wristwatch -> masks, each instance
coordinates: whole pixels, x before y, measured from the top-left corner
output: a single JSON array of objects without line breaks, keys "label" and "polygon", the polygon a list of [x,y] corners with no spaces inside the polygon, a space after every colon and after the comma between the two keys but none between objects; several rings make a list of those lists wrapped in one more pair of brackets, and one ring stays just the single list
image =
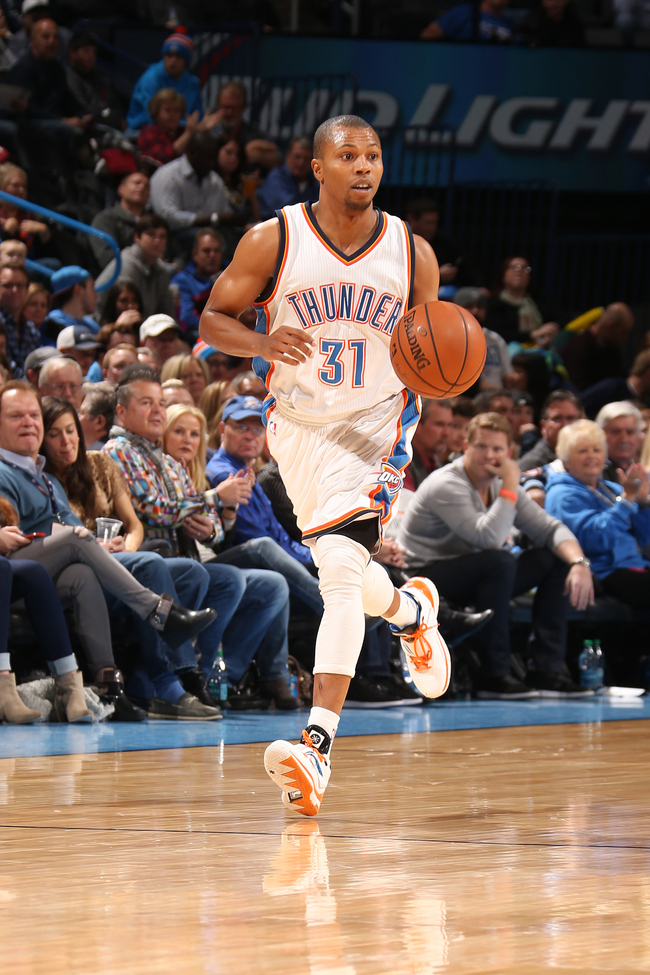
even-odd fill
[{"label": "wristwatch", "polygon": [[583,565],[588,568],[590,568],[591,564],[590,560],[585,557],[586,556],[582,556],[572,561],[571,565]]}]

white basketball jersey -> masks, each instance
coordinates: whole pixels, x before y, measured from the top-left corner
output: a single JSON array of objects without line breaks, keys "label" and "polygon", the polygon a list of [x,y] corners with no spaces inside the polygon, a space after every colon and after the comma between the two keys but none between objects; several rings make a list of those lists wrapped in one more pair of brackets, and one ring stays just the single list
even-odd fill
[{"label": "white basketball jersey", "polygon": [[404,387],[392,369],[389,352],[390,339],[395,325],[410,305],[414,274],[413,239],[406,223],[377,209],[377,226],[371,237],[356,254],[344,255],[324,236],[308,203],[291,206],[279,211],[281,242],[274,278],[256,303],[258,330],[268,333],[284,325],[305,330],[314,342],[314,356],[298,366],[256,359],[254,365],[284,416],[322,425],[364,411],[400,393]]}]

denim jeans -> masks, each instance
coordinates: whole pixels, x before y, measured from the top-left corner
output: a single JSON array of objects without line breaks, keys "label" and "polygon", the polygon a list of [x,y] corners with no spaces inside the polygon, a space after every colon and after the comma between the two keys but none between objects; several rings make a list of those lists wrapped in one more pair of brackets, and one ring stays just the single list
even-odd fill
[{"label": "denim jeans", "polygon": [[245,569],[266,569],[278,572],[286,579],[291,593],[299,598],[320,617],[323,613],[323,603],[317,578],[311,575],[308,569],[296,559],[290,555],[274,540],[268,537],[260,537],[243,543],[220,554],[217,559],[219,564],[227,563]]}]

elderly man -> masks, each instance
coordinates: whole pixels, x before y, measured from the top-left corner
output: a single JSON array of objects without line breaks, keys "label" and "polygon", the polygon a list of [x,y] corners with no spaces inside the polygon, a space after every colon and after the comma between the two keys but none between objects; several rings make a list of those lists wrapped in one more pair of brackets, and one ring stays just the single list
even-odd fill
[{"label": "elderly man", "polygon": [[642,414],[629,400],[607,404],[599,412],[595,421],[604,432],[606,437],[608,458],[603,475],[606,480],[622,483],[622,477],[631,465],[637,461],[642,445]]},{"label": "elderly man", "polygon": [[577,334],[562,350],[562,357],[571,380],[580,391],[591,387],[605,379],[625,376],[626,372],[622,357],[622,351],[634,327],[634,314],[629,306],[620,301],[607,306],[597,320],[585,330]]},{"label": "elderly man", "polygon": [[[174,554],[181,551],[196,555],[196,542],[213,546],[223,538],[219,508],[230,521],[236,516],[232,506],[245,497],[249,486],[244,478],[233,478],[226,484],[204,492],[196,492],[184,467],[162,451],[161,442],[166,420],[163,392],[156,372],[147,367],[134,366],[124,372],[118,384],[116,413],[118,426],[104,449],[118,464],[130,490],[134,508],[141,520],[147,537],[165,540]],[[210,577],[204,604],[217,610],[218,620],[198,638],[201,652],[200,673],[204,693],[222,638],[229,681],[235,688],[252,660],[256,659],[262,682],[262,693],[280,708],[291,709],[298,705],[287,689],[287,631],[289,607],[289,588],[280,573],[254,569],[239,569],[209,561],[203,567]]]},{"label": "elderly man", "polygon": [[113,425],[115,413],[115,384],[111,382],[98,382],[85,394],[78,413],[80,423],[83,431],[86,450],[101,450],[109,438],[109,433]]},{"label": "elderly man", "polygon": [[83,399],[82,389],[83,385],[83,378],[82,369],[78,362],[66,356],[61,355],[48,359],[43,365],[40,372],[38,390],[41,396],[57,396],[67,400],[78,412]]},{"label": "elderly man", "polygon": [[284,164],[271,170],[258,192],[261,215],[264,220],[273,217],[276,210],[294,204],[308,201],[313,202],[319,198],[319,184],[310,168],[313,154],[312,141],[304,137],[296,137],[291,142],[287,151]]},{"label": "elderly man", "polygon": [[452,410],[450,401],[424,399],[422,403],[422,413],[413,438],[413,459],[405,471],[404,486],[407,490],[415,491],[428,475],[442,465],[442,456],[446,454],[447,443],[452,421]]},{"label": "elderly man", "polygon": [[[408,569],[431,578],[442,596],[462,606],[473,605],[479,611],[491,608],[495,611],[491,621],[473,636],[481,657],[479,697],[509,700],[531,697],[576,697],[585,693],[569,679],[565,664],[568,591],[573,605],[583,610],[594,599],[590,566],[572,532],[530,500],[519,486],[519,468],[511,458],[512,430],[508,421],[494,412],[475,416],[469,424],[465,455],[429,476],[418,489],[400,525],[398,539],[406,548]],[[532,666],[525,683],[512,676],[508,615],[510,599],[534,588]],[[517,556],[510,551],[513,527],[527,535],[533,545]]]},{"label": "elderly man", "polygon": [[25,358],[40,346],[41,342],[40,332],[32,322],[20,323],[20,311],[25,301],[29,280],[27,273],[24,268],[7,266],[0,269],[0,322],[4,327],[7,339],[7,354],[12,367],[14,378],[22,378]]},{"label": "elderly man", "polygon": [[152,350],[158,358],[161,366],[170,358],[179,353],[181,334],[179,327],[171,316],[163,314],[152,315],[144,321],[140,329],[140,340],[142,347]]},{"label": "elderly man", "polygon": [[[110,235],[122,250],[132,245],[137,222],[144,214],[149,199],[150,189],[149,176],[136,171],[123,177],[117,189],[118,203],[97,213],[92,222],[93,227]],[[100,269],[104,269],[114,257],[113,252],[109,245],[96,237],[88,238],[94,256]]]},{"label": "elderly man", "polygon": [[38,390],[38,383],[40,372],[47,359],[60,357],[61,353],[57,350],[49,346],[44,346],[35,350],[26,357],[24,365],[24,371],[25,377],[35,391]]},{"label": "elderly man", "polygon": [[[144,317],[159,313],[172,314],[174,310],[174,300],[169,288],[170,278],[169,273],[163,261],[168,241],[169,231],[166,221],[157,214],[146,214],[137,220],[134,232],[134,243],[121,251],[122,267],[119,278],[134,285],[142,298],[141,312]],[[115,270],[114,258],[98,276],[96,283],[99,286],[109,281]],[[97,295],[97,313],[101,316],[106,300],[107,290]]]},{"label": "elderly man", "polygon": [[[175,672],[184,673],[195,660],[189,639],[214,621],[214,612],[191,612],[178,605],[172,570],[188,596],[196,585],[196,597],[202,596],[200,572],[188,571],[185,565],[176,566],[154,554],[122,551],[112,555],[85,530],[81,522],[69,509],[67,497],[58,482],[43,473],[45,458],[37,453],[43,438],[43,421],[39,399],[25,382],[13,381],[0,391],[0,493],[15,505],[24,533],[40,535],[15,555],[40,562],[51,573],[61,597],[73,601],[78,635],[96,684],[109,688],[122,720],[143,720],[145,713],[131,704],[123,694],[121,673],[115,668],[106,603],[100,586],[111,595],[107,597],[117,615],[123,615],[126,606],[140,646],[139,663],[146,673],[154,692],[149,711],[160,717],[211,719],[219,717],[218,709],[207,709],[183,690]],[[165,648],[156,630],[164,633]]]}]

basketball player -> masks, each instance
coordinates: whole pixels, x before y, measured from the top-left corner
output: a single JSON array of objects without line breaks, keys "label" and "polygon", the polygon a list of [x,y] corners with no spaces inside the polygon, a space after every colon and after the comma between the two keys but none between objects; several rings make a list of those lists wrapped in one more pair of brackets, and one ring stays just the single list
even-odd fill
[{"label": "basketball player", "polygon": [[[232,262],[216,282],[199,325],[203,340],[231,355],[256,357],[254,365],[270,391],[265,401],[267,439],[296,513],[298,524],[318,566],[324,612],[316,643],[314,701],[301,742],[274,741],[265,751],[265,769],[282,790],[284,805],[308,816],[316,815],[330,775],[330,749],[364,638],[364,614],[384,617],[400,636],[414,683],[426,697],[438,697],[447,688],[450,672],[449,654],[437,626],[438,593],[430,580],[414,578],[397,591],[382,567],[372,560],[403,482],[403,472],[411,458],[411,439],[420,415],[419,398],[405,389],[390,366],[389,343],[394,326],[409,306],[438,299],[439,270],[431,245],[412,234],[405,223],[372,207],[383,171],[380,141],[373,129],[358,116],[341,116],[325,121],[315,133],[313,171],[320,184],[319,202],[287,207],[243,236]],[[251,302],[258,311],[257,331],[249,332],[237,318]]]}]

